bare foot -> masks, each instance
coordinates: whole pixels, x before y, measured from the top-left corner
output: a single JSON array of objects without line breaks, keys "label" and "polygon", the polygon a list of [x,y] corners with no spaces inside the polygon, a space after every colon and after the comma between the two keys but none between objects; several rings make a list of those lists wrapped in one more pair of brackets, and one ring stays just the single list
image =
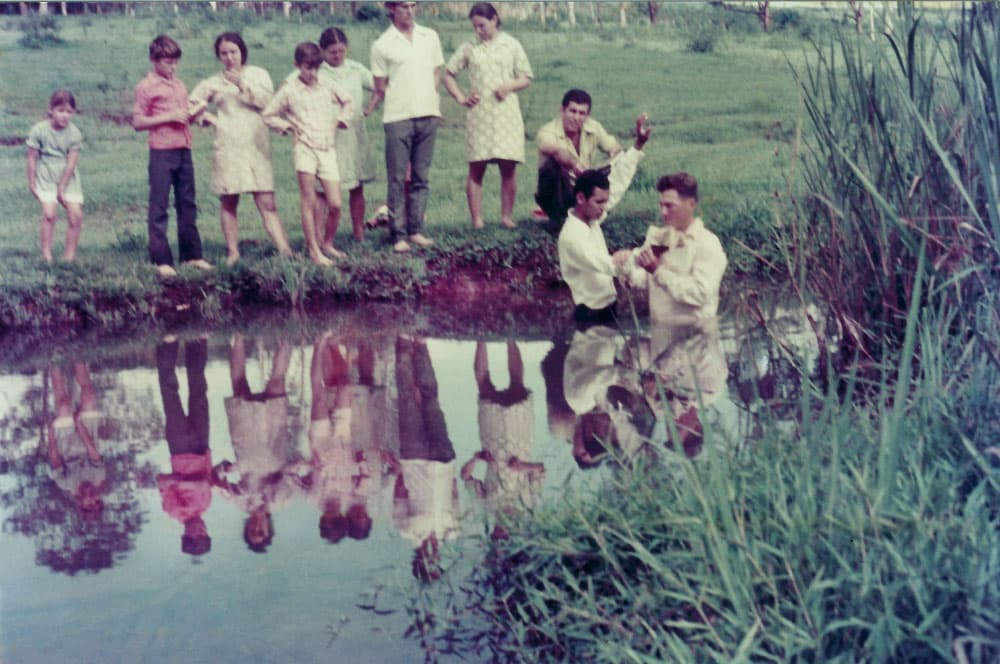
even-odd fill
[{"label": "bare foot", "polygon": [[231,254],[227,256],[225,263],[227,267],[232,267],[235,263],[239,261],[241,257],[239,253]]},{"label": "bare foot", "polygon": [[511,229],[517,228],[517,223],[512,220],[513,219],[505,218],[501,220],[501,224],[506,228]]},{"label": "bare foot", "polygon": [[472,229],[479,230],[485,228],[485,224],[481,218],[479,219],[472,219]]},{"label": "bare foot", "polygon": [[345,253],[337,249],[332,245],[325,245],[321,247],[322,253],[331,258],[336,259],[341,259],[346,257]]},{"label": "bare foot", "polygon": [[313,263],[322,267],[329,267],[334,265],[333,261],[328,258],[321,253],[311,255],[311,259]]}]

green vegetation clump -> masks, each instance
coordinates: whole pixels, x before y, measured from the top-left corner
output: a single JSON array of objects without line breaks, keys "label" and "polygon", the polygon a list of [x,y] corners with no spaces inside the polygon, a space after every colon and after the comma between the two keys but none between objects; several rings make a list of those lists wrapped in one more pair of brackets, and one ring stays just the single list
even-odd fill
[{"label": "green vegetation clump", "polygon": [[61,25],[55,15],[49,14],[44,15],[34,13],[30,13],[21,18],[18,25],[22,35],[18,41],[19,46],[31,49],[42,49],[53,46],[65,43],[60,34]]}]

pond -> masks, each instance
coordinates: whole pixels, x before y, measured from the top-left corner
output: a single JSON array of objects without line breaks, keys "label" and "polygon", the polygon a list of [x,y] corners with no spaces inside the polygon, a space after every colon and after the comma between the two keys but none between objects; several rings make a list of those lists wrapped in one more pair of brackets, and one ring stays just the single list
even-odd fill
[{"label": "pond", "polygon": [[[655,406],[664,395],[674,404],[693,371],[700,389],[685,402],[701,405],[699,417],[736,445],[754,423],[759,402],[792,413],[799,382],[794,363],[813,364],[816,346],[800,312],[775,308],[768,331],[729,318],[712,332],[663,342],[685,348],[684,360],[651,360],[647,342],[606,328],[541,332],[511,324],[477,336],[420,334],[419,326],[394,325],[364,307],[324,320],[290,323],[286,314],[242,329],[188,332],[151,339],[117,339],[7,359],[0,380],[0,593],[0,662],[211,662],[418,661],[426,656],[412,630],[411,597],[423,581],[434,581],[459,551],[474,559],[477,543],[498,511],[531,510],[570,488],[594,486],[606,468],[583,471],[580,414],[604,403],[621,449],[631,450],[645,439],[661,450],[672,429]],[[699,436],[681,435],[687,454],[703,454]],[[678,431],[693,424],[674,408]],[[661,367],[658,381],[635,367]],[[635,384],[633,392],[606,390],[612,384]]]}]

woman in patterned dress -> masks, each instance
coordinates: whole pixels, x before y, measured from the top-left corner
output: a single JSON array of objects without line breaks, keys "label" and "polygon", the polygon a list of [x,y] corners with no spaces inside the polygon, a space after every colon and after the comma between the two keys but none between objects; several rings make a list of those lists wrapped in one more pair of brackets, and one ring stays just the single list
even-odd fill
[{"label": "woman in patterned dress", "polygon": [[[469,17],[479,43],[467,42],[462,44],[448,62],[444,79],[445,87],[454,100],[469,109],[466,119],[466,142],[469,166],[466,188],[473,229],[484,228],[482,216],[482,184],[487,164],[497,162],[501,175],[501,223],[508,228],[517,227],[512,217],[517,185],[515,171],[517,164],[524,161],[524,128],[517,93],[530,85],[533,74],[525,52],[518,41],[500,30],[501,20],[491,3],[476,3],[470,11]],[[469,91],[466,95],[457,83],[456,74],[463,69],[469,70]]]},{"label": "woman in patterned dress", "polygon": [[215,125],[216,131],[213,152],[211,190],[220,197],[220,216],[222,231],[228,249],[227,266],[239,261],[237,209],[240,193],[252,193],[265,229],[282,255],[290,256],[292,252],[275,205],[273,172],[268,130],[259,113],[274,94],[270,75],[260,67],[246,65],[247,47],[241,36],[234,32],[225,32],[216,37],[214,48],[216,56],[224,66],[223,71],[199,83],[190,94],[193,112],[198,113],[210,104],[215,104],[217,114],[203,113],[200,117],[203,125]]}]

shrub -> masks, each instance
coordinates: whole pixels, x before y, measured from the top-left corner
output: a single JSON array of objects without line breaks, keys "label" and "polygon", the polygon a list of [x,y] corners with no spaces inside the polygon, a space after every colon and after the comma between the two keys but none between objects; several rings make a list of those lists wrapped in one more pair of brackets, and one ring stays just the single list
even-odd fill
[{"label": "shrub", "polygon": [[354,19],[360,22],[379,21],[384,17],[383,11],[378,5],[367,3],[360,6],[355,13]]},{"label": "shrub", "polygon": [[56,17],[52,15],[29,14],[20,21],[19,27],[23,34],[18,43],[24,48],[39,49],[64,43],[64,40],[58,35],[61,27]]},{"label": "shrub", "polygon": [[694,36],[687,44],[686,48],[689,52],[696,53],[714,53],[718,40],[718,36],[715,32],[701,31]]}]

